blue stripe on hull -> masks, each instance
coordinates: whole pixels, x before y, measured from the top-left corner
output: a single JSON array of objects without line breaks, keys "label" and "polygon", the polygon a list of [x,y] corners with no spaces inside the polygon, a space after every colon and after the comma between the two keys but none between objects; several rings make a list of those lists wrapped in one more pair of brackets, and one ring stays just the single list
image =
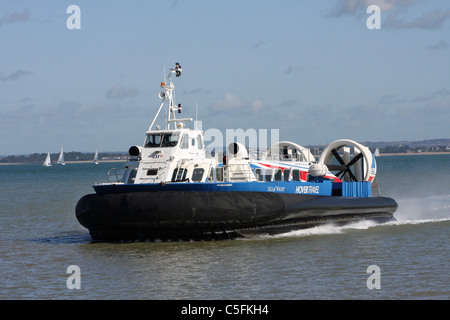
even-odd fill
[{"label": "blue stripe on hull", "polygon": [[291,181],[287,182],[283,181],[269,182],[229,182],[197,183],[177,183],[155,184],[119,184],[95,185],[94,188],[97,194],[103,194],[133,192],[156,191],[174,191],[227,192],[231,191],[244,192],[267,192],[291,194],[299,194],[323,196],[364,197],[371,197],[371,182],[350,182],[334,183],[328,180],[309,182]]},{"label": "blue stripe on hull", "polygon": [[225,192],[229,191],[246,192],[269,192],[295,194],[302,194],[328,196],[332,195],[332,181],[310,182],[281,182],[236,182],[192,183],[177,183],[155,184],[128,184],[106,185],[95,185],[94,188],[97,194],[121,193],[128,192],[153,191],[202,191]]}]

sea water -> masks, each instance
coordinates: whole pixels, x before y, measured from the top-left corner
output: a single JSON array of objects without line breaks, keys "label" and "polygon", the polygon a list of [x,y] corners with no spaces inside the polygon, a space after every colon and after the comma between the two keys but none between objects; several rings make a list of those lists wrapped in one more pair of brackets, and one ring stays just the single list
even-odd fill
[{"label": "sea water", "polygon": [[220,299],[258,299],[281,300],[306,299],[450,299],[449,229],[450,225],[450,155],[406,155],[377,157],[378,171],[377,179],[382,195],[392,197],[398,202],[397,221],[384,224],[369,222],[358,222],[346,226],[324,225],[274,236],[263,236],[247,239],[218,241],[178,242],[93,243],[86,229],[75,219],[75,205],[84,194],[93,193],[92,184],[106,180],[106,174],[110,168],[122,166],[116,163],[85,164],[67,164],[63,166],[44,167],[40,165],[0,165],[0,299]]}]

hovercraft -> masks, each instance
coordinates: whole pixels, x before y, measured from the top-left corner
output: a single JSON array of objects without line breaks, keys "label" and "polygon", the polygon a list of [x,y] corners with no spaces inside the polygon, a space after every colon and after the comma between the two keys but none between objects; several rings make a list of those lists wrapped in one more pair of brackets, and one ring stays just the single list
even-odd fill
[{"label": "hovercraft", "polygon": [[[93,185],[95,193],[86,195],[79,200],[76,206],[76,216],[80,224],[87,228],[93,240],[104,241],[135,240],[189,240],[245,237],[257,234],[271,234],[282,233],[326,223],[345,223],[365,219],[383,222],[394,219],[393,215],[397,208],[396,200],[380,196],[376,181],[377,168],[375,158],[367,147],[348,139],[337,140],[328,145],[317,160],[309,149],[288,141],[279,142],[253,156],[242,143],[234,142],[229,144],[223,154],[206,155],[203,130],[188,128],[184,123],[193,122],[193,118],[176,118],[176,114],[181,112],[181,106],[174,103],[174,86],[172,75],[181,76],[182,68],[178,62],[161,85],[159,97],[163,100],[145,136],[143,146],[132,146],[129,150],[129,159],[120,173],[113,169],[108,172],[108,182]],[[165,129],[153,127],[164,105],[168,111]]]}]

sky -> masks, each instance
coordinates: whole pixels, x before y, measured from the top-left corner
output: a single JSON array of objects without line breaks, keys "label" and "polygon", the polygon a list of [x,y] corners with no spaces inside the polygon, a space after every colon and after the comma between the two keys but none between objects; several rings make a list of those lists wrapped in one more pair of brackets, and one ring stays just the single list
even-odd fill
[{"label": "sky", "polygon": [[[62,146],[65,151],[127,151],[131,145],[142,145],[147,130],[161,102],[158,96],[160,83],[169,69],[179,62],[184,70],[182,76],[175,79],[176,102],[183,105],[183,117],[198,117],[204,129],[254,129],[279,130],[279,140],[290,140],[302,145],[326,144],[345,138],[363,142],[417,140],[450,137],[450,0],[302,0],[166,0],[95,1],[57,0],[0,0],[0,155],[58,152]],[[378,5],[381,14],[367,10],[370,5]],[[71,5],[78,5],[79,15],[68,9]],[[369,27],[378,21],[379,29]],[[72,27],[79,21],[79,29]]]}]

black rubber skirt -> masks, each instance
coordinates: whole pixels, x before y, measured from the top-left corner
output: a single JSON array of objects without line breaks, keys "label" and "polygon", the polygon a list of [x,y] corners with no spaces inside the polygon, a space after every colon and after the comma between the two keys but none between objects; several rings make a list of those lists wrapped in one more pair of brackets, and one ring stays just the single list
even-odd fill
[{"label": "black rubber skirt", "polygon": [[104,194],[90,194],[81,198],[76,207],[76,216],[81,225],[88,229],[93,240],[108,241],[133,240],[189,240],[231,238],[262,233],[281,233],[325,223],[339,223],[364,219],[373,219],[381,221],[391,220],[398,204],[392,199],[384,197],[364,198],[351,198],[257,192],[216,192],[174,191],[154,191],[152,192],[139,192]]}]

